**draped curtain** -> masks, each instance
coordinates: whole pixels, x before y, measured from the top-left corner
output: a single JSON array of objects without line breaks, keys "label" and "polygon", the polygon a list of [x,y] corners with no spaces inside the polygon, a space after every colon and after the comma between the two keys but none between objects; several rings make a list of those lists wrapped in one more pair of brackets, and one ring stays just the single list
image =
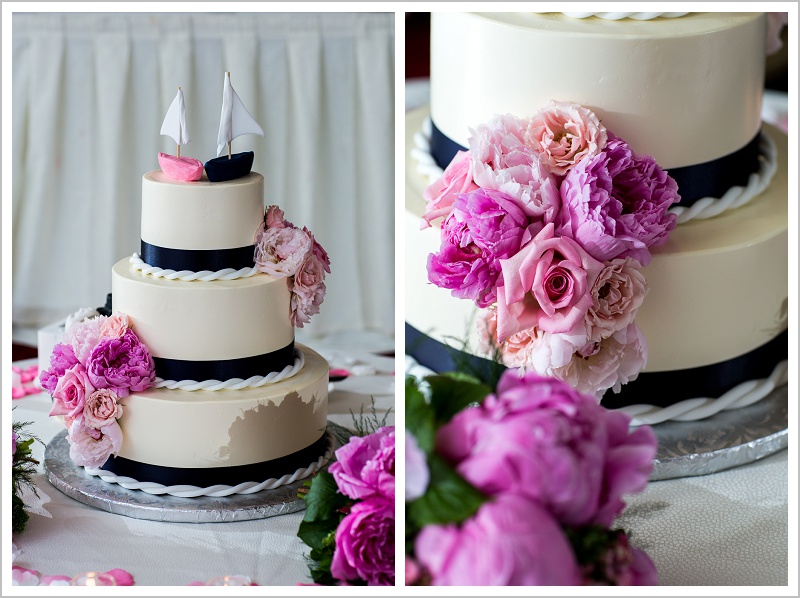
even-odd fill
[{"label": "draped curtain", "polygon": [[184,93],[191,141],[181,152],[204,162],[215,155],[224,71],[230,71],[232,84],[246,107],[266,132],[264,137],[244,136],[233,141],[233,151],[255,151],[254,171],[265,175],[265,203],[281,205],[290,221],[307,226],[332,257],[325,304],[304,331],[311,336],[354,330],[373,330],[392,335],[394,328],[394,21],[391,13],[81,14],[13,14],[13,135],[13,327],[37,328],[66,316],[82,306],[101,306],[110,290],[112,264],[139,250],[142,174],[157,168],[157,152],[176,153],[172,139],[158,134],[165,114],[180,85]]}]

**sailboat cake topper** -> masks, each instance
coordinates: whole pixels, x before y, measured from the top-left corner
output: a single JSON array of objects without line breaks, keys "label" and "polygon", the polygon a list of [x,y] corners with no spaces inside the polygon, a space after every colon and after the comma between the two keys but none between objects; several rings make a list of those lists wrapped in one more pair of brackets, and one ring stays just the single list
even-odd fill
[{"label": "sailboat cake topper", "polygon": [[186,114],[183,93],[179,85],[178,91],[167,112],[160,131],[161,135],[166,135],[172,138],[177,144],[177,155],[175,156],[161,152],[158,155],[158,161],[163,173],[170,178],[183,181],[195,181],[201,178],[203,171],[203,164],[199,160],[189,157],[180,157],[181,146],[189,143],[191,139],[186,126]]},{"label": "sailboat cake topper", "polygon": [[[205,166],[207,178],[212,182],[219,182],[243,177],[251,171],[254,155],[253,151],[231,154],[231,141],[237,137],[246,134],[264,135],[264,131],[249,113],[230,83],[230,72],[226,72],[224,78],[223,99],[218,138],[217,157],[206,162]],[[226,147],[227,145],[227,155],[221,155]]]}]

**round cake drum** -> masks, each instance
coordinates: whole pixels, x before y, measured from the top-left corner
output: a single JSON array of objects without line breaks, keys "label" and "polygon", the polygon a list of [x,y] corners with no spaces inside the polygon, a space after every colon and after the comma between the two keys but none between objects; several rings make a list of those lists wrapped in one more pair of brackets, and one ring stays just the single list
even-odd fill
[{"label": "round cake drum", "polygon": [[721,412],[704,420],[688,422],[667,422],[653,426],[659,445],[650,481],[702,475],[713,473],[752,462],[770,455],[788,446],[788,387],[784,385],[774,390],[760,402],[744,408]]},{"label": "round cake drum", "polygon": [[[169,522],[192,523],[206,523],[256,520],[305,510],[305,503],[298,495],[298,490],[309,477],[275,489],[218,498],[212,497],[180,498],[167,495],[153,495],[139,490],[128,490],[116,484],[110,484],[85,473],[82,467],[76,466],[69,456],[69,448],[65,430],[53,438],[45,448],[44,468],[49,481],[61,492],[82,503],[116,514],[139,519]],[[328,421],[328,437],[334,451],[353,434],[341,426]]]}]

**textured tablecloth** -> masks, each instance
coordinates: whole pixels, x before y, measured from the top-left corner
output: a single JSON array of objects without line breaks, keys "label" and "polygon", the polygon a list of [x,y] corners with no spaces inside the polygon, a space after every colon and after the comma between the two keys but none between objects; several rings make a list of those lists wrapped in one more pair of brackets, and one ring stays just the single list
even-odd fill
[{"label": "textured tablecloth", "polygon": [[[257,521],[197,524],[163,523],[116,515],[87,506],[64,495],[50,484],[40,467],[40,473],[34,478],[41,498],[26,493],[25,502],[33,509],[26,530],[12,538],[20,553],[13,564],[38,571],[43,575],[74,575],[87,571],[105,571],[119,567],[132,573],[136,585],[182,585],[224,575],[246,575],[259,585],[293,585],[311,582],[305,559],[309,549],[295,536],[304,513],[289,514]],[[379,335],[356,333],[319,341],[297,338],[329,359],[332,368],[344,368],[357,374],[335,385],[329,396],[329,421],[353,429],[353,413],[370,412],[373,399],[378,418],[388,413],[388,424],[394,424],[394,358],[377,354],[393,351],[394,342]],[[33,421],[28,430],[46,442],[63,429],[63,425],[48,416],[51,400],[47,394],[41,393],[13,401],[13,421]],[[33,455],[41,461],[45,446],[37,445]],[[14,364],[27,366],[36,360]]]}]

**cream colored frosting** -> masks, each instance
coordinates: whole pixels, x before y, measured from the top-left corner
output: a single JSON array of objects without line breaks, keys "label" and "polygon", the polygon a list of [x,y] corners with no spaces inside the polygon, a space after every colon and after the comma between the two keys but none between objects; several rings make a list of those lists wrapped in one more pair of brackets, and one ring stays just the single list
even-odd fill
[{"label": "cream colored frosting", "polygon": [[151,171],[144,175],[142,181],[142,199],[141,240],[156,246],[177,249],[226,249],[253,245],[255,233],[264,217],[264,184],[262,175],[252,172],[244,177],[230,181],[211,183],[204,177],[198,182],[177,181],[167,177],[160,171]]},{"label": "cream colored frosting", "polygon": [[123,400],[123,414],[119,421],[123,434],[123,444],[119,456],[139,462],[169,467],[200,468],[246,465],[278,458],[305,448],[320,438],[325,432],[327,421],[328,364],[321,356],[306,347],[300,347],[305,357],[305,367],[290,379],[257,389],[229,390],[210,393],[162,389],[152,389],[132,394]]},{"label": "cream colored frosting", "polygon": [[[648,343],[648,362],[644,371],[666,371],[707,365],[732,358],[752,350],[773,338],[786,327],[786,307],[788,294],[787,137],[768,125],[765,130],[777,147],[778,168],[770,187],[746,205],[708,220],[695,220],[679,226],[672,232],[667,244],[654,250],[652,263],[644,270],[650,290],[636,318]],[[440,245],[438,227],[419,230],[425,206],[422,194],[428,178],[418,172],[414,161],[407,154],[405,236],[406,321],[429,336],[459,348],[461,339],[466,341],[469,353],[480,354],[475,324],[476,309],[471,301],[451,297],[449,290],[439,288],[428,282],[426,265],[429,254],[438,250]],[[425,108],[406,115],[406,151],[414,146],[413,137],[420,129],[427,114]]]},{"label": "cream colored frosting", "polygon": [[112,290],[114,311],[127,314],[137,335],[155,357],[196,361],[232,359],[264,354],[286,347],[294,339],[294,328],[290,319],[290,291],[286,278],[279,279],[260,273],[252,277],[233,280],[218,280],[213,282],[169,280],[149,276],[135,270],[126,258],[116,263],[112,270]]},{"label": "cream colored frosting", "polygon": [[466,147],[470,128],[488,121],[496,114],[510,113],[520,117],[532,116],[551,99],[579,103],[593,110],[608,129],[625,140],[638,152],[652,155],[663,169],[707,162],[733,152],[750,142],[759,130],[764,71],[766,20],[764,13],[695,13],[676,19],[658,19],[645,22],[578,19],[556,14],[512,13],[446,13],[432,13],[431,32],[431,112],[434,123],[445,135]]}]

